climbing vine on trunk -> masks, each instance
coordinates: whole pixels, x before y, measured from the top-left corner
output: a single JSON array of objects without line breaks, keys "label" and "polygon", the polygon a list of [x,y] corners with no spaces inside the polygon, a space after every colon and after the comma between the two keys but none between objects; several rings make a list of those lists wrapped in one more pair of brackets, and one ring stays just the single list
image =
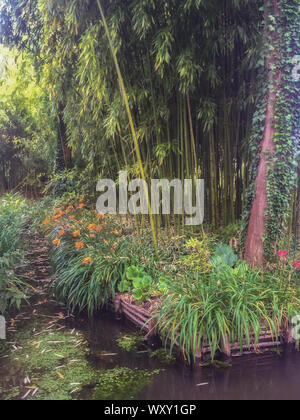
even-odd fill
[{"label": "climbing vine on trunk", "polygon": [[[250,264],[257,265],[262,265],[265,257],[269,258],[275,253],[277,242],[286,232],[285,228],[290,214],[289,209],[293,195],[297,186],[297,170],[299,162],[299,113],[300,99],[299,82],[295,79],[293,70],[294,64],[294,57],[300,54],[299,7],[299,0],[290,1],[284,0],[280,1],[272,0],[271,4],[266,0],[265,5],[265,37],[267,48],[266,67],[268,84],[267,91],[263,90],[267,104],[264,117],[262,113],[264,99],[262,100],[259,111],[256,113],[254,125],[258,134],[258,123],[264,123],[264,132],[258,156],[257,175],[254,185],[248,193],[248,203],[253,198],[250,215],[245,212],[245,220],[249,220],[245,242],[245,257]],[[257,160],[254,159],[254,165],[257,164]]]}]

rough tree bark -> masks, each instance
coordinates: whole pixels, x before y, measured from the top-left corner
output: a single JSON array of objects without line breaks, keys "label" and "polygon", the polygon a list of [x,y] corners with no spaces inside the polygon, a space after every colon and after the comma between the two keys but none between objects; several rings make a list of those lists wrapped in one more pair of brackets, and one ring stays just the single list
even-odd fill
[{"label": "rough tree bark", "polygon": [[275,30],[270,31],[269,25],[270,21],[269,16],[278,16],[280,12],[278,0],[265,0],[265,35],[267,43],[271,43],[274,49],[270,51],[269,55],[266,60],[266,64],[268,73],[268,80],[269,86],[267,94],[267,106],[264,135],[261,145],[260,159],[258,169],[258,174],[255,181],[256,191],[254,200],[252,206],[245,245],[245,258],[247,262],[253,266],[259,266],[263,265],[264,259],[264,253],[263,238],[265,234],[266,223],[267,197],[266,179],[267,173],[267,161],[268,155],[274,154],[275,149],[274,138],[275,132],[274,123],[276,99],[282,76],[280,71],[279,60],[280,52],[277,47],[279,43],[279,33]]}]

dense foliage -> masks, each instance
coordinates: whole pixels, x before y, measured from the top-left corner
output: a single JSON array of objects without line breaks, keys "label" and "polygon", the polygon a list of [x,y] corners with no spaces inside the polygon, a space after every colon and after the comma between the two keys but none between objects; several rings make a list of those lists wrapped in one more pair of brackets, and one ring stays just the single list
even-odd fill
[{"label": "dense foliage", "polygon": [[[257,161],[265,116],[264,82],[262,76],[267,52],[264,40],[266,26],[282,32],[284,57],[280,57],[285,83],[281,96],[282,104],[278,110],[278,149],[274,158],[280,163],[269,181],[269,215],[267,248],[272,254],[274,239],[290,219],[290,232],[298,233],[299,199],[295,192],[298,179],[295,169],[297,154],[292,153],[293,163],[290,157],[291,148],[298,149],[297,118],[291,118],[292,107],[296,108],[299,95],[291,85],[292,54],[297,54],[299,34],[297,26],[299,2],[279,2],[283,13],[278,22],[276,16],[265,16],[264,1],[233,0],[195,1],[172,0],[167,2],[134,0],[122,1],[62,1],[27,0],[20,3],[10,0],[2,0],[0,18],[2,41],[23,51],[36,69],[36,80],[47,89],[51,112],[50,125],[42,118],[43,108],[39,99],[39,129],[34,129],[39,151],[48,159],[43,171],[31,161],[32,179],[38,180],[48,167],[48,175],[56,168],[57,175],[49,185],[48,191],[73,194],[76,188],[94,201],[96,181],[103,176],[116,179],[120,170],[128,170],[131,177],[182,179],[197,176],[206,179],[206,220],[215,227],[234,222],[240,218],[248,189],[244,219],[247,227],[252,200]],[[151,228],[158,229],[163,224],[173,223],[167,216],[155,217]],[[56,138],[56,156],[49,148],[49,140],[53,134]],[[130,108],[130,125],[119,88],[123,89],[123,98]],[[292,196],[294,208],[291,214],[289,206]],[[255,135],[251,128],[254,115]],[[48,152],[44,142],[47,137]],[[20,113],[15,109],[14,117]],[[270,48],[276,48],[269,41]],[[182,224],[178,217],[178,227]]]},{"label": "dense foliage", "polygon": [[53,145],[55,144],[51,125],[51,118],[50,105],[44,90],[38,83],[34,69],[30,60],[25,57],[18,57],[17,52],[8,50],[0,47],[0,53],[2,61],[2,68],[0,82],[0,102],[1,106],[0,123],[0,192],[7,191],[18,188],[33,193],[37,193],[48,178],[54,161],[53,157],[54,151]]},{"label": "dense foliage", "polygon": [[[53,285],[56,296],[72,309],[87,310],[91,314],[102,308],[119,292],[126,294],[138,305],[152,300],[162,309],[155,314],[166,343],[179,344],[188,360],[200,346],[208,344],[214,356],[223,340],[256,345],[261,329],[267,329],[275,339],[294,314],[299,313],[299,236],[300,232],[299,121],[299,82],[293,78],[294,56],[299,54],[299,0],[264,1],[260,0],[21,0],[0,0],[0,161],[0,190],[7,191],[21,189],[25,193],[43,194],[47,196],[36,208],[34,218],[49,239],[55,281]],[[149,207],[149,217],[112,217],[99,214],[94,210],[96,199],[96,183],[101,178],[117,180],[120,171],[127,171],[129,179],[205,179],[205,224],[202,228],[185,229],[183,216],[175,215],[152,215]],[[19,305],[24,288],[14,271],[19,262],[26,205],[24,200],[8,198],[0,208],[0,260],[3,273],[0,284],[3,289],[0,313],[11,305]],[[259,265],[261,269],[254,269],[242,260],[247,236],[250,250],[247,261]],[[252,258],[258,253],[255,241],[262,248],[258,259]]]},{"label": "dense foliage", "polygon": [[23,197],[6,196],[0,203],[0,314],[5,314],[7,310],[14,307],[20,309],[21,301],[25,298],[26,286],[23,280],[17,273],[18,267],[21,265],[24,254],[22,249],[23,239],[22,235],[25,225],[28,208]]}]

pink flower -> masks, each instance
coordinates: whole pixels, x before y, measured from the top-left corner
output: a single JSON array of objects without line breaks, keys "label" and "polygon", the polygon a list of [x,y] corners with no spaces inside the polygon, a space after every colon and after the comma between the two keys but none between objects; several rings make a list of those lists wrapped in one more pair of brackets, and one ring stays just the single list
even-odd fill
[{"label": "pink flower", "polygon": [[293,264],[293,266],[294,268],[299,269],[300,267],[300,260],[299,260],[297,261]]},{"label": "pink flower", "polygon": [[285,258],[288,256],[288,252],[283,250],[281,250],[278,252],[276,253],[280,256],[278,257]]}]

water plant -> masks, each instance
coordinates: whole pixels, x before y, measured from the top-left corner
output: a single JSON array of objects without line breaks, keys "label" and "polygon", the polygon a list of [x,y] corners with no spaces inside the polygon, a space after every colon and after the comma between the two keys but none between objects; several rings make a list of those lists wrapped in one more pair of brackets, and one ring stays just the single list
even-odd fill
[{"label": "water plant", "polygon": [[121,337],[116,340],[117,343],[120,348],[128,352],[139,349],[145,344],[145,339],[143,335],[140,335],[132,333],[131,334],[127,333],[129,334],[122,334]]},{"label": "water plant", "polygon": [[133,369],[123,367],[105,371],[100,373],[99,379],[99,383],[95,388],[93,398],[95,400],[130,400],[136,398],[144,388],[151,384],[153,377],[159,373],[158,370],[150,372],[145,370]]}]

